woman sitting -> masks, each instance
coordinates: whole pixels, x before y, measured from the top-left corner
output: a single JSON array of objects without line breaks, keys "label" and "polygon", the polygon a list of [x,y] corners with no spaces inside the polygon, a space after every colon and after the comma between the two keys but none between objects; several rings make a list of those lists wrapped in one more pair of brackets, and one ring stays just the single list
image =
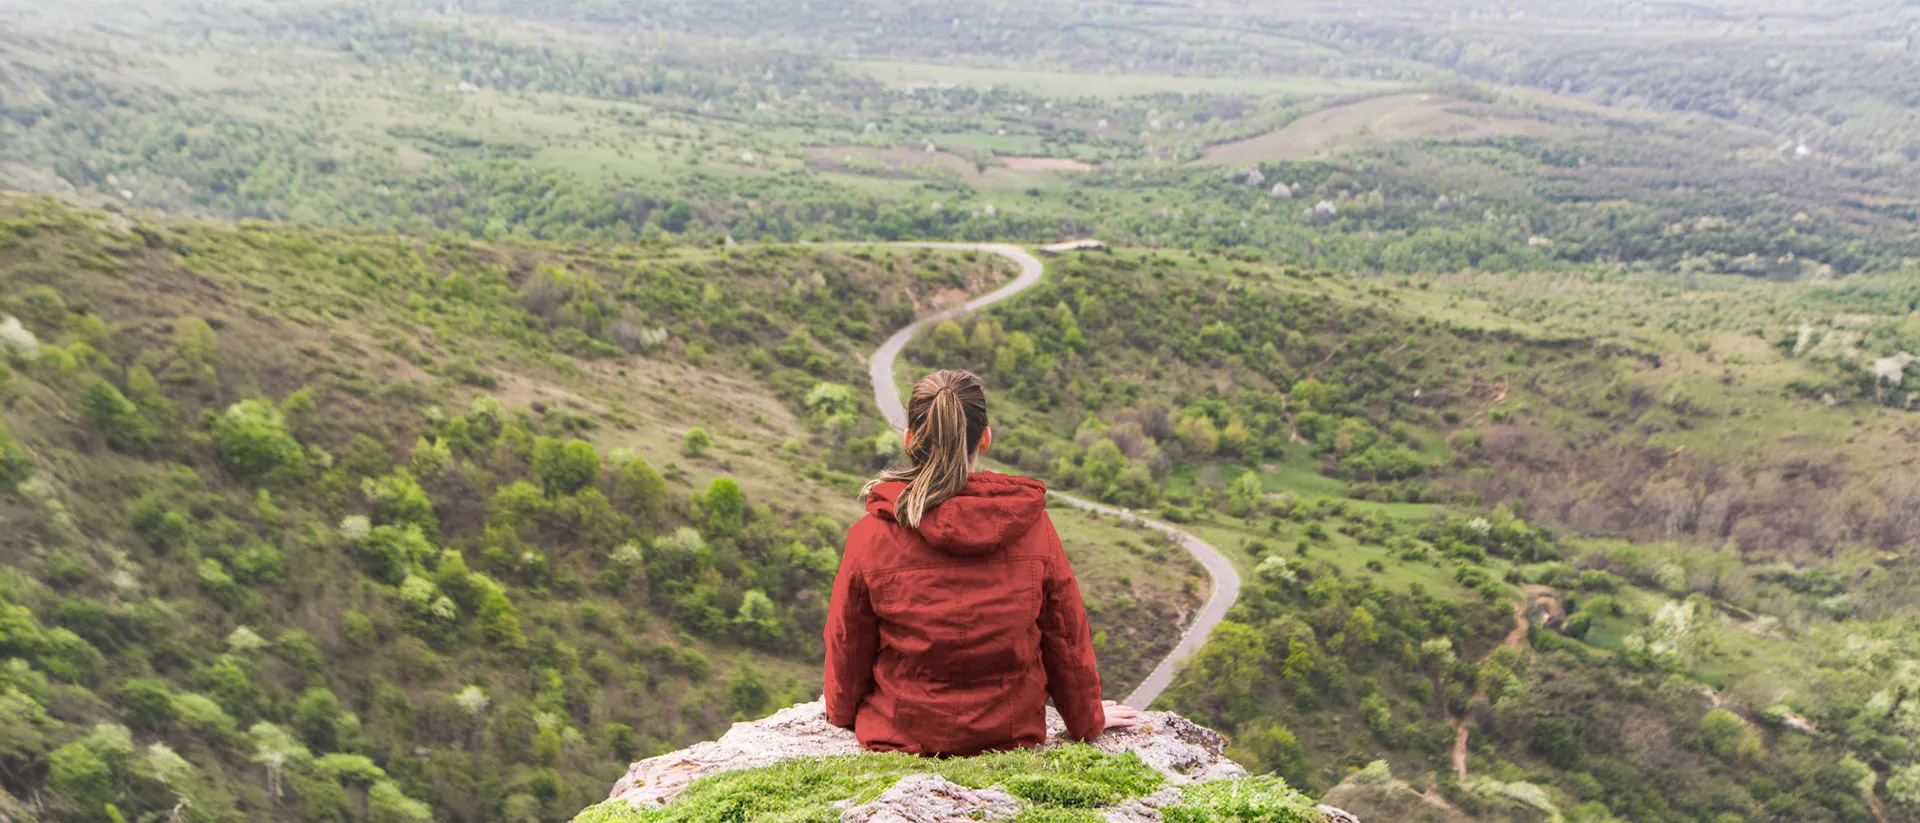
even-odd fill
[{"label": "woman sitting", "polygon": [[907,406],[906,466],[881,473],[863,491],[869,515],[852,526],[836,580],[826,630],[825,705],[830,723],[852,729],[867,749],[953,757],[1038,745],[1046,738],[1045,705],[1050,695],[1074,740],[1090,740],[1106,728],[1132,726],[1138,712],[1103,699],[1085,609],[1061,542],[1045,510],[1045,484],[1034,479],[973,470],[977,457],[992,444],[981,380],[965,371],[939,371],[916,383]]}]

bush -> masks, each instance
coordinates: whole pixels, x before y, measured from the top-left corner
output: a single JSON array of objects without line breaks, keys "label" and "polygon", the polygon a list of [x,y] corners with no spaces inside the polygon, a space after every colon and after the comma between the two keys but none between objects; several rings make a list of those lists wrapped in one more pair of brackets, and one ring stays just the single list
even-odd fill
[{"label": "bush", "polygon": [[633,728],[627,724],[617,723],[607,723],[600,728],[600,739],[617,761],[631,761],[637,757],[639,752],[638,740]]},{"label": "bush", "polygon": [[698,427],[689,430],[683,439],[682,452],[686,457],[702,457],[713,444],[712,437],[703,429]]},{"label": "bush", "polygon": [[104,434],[109,444],[117,450],[134,451],[144,449],[151,445],[155,437],[155,431],[142,415],[139,409],[107,380],[95,377],[91,380],[82,402],[82,411],[87,420]]},{"label": "bush", "polygon": [[47,787],[66,798],[90,817],[112,819],[106,809],[117,797],[121,776],[133,752],[131,733],[124,727],[100,723],[89,735],[52,751],[48,759]]},{"label": "bush", "polygon": [[286,481],[302,476],[306,470],[305,452],[298,440],[291,434],[280,411],[262,400],[246,400],[234,404],[216,421],[214,434],[217,448],[226,466],[241,477],[255,480]]},{"label": "bush", "polygon": [[0,421],[0,491],[10,490],[33,476],[35,465],[30,453],[12,436],[4,421]]},{"label": "bush", "polygon": [[168,727],[178,719],[180,713],[172,693],[165,682],[154,678],[132,678],[122,684],[119,690],[120,703],[126,708],[130,720],[145,729],[160,729]]},{"label": "bush", "polygon": [[615,500],[630,514],[643,530],[655,531],[664,518],[667,498],[666,483],[647,461],[635,456],[621,467],[614,486]]},{"label": "bush", "polygon": [[339,743],[338,726],[341,713],[341,706],[336,696],[326,688],[310,688],[295,701],[290,720],[291,724],[311,748],[321,750],[332,750],[337,748]]},{"label": "bush", "polygon": [[707,515],[707,535],[716,538],[738,537],[744,527],[745,502],[743,494],[736,482],[730,478],[723,477],[713,480],[702,499]]},{"label": "bush", "polygon": [[600,468],[599,458],[592,445],[580,440],[570,440],[563,444],[555,438],[541,437],[535,440],[532,457],[532,469],[550,495],[572,494],[598,479]]},{"label": "bush", "polygon": [[540,489],[523,481],[518,481],[496,489],[488,504],[487,523],[492,526],[506,528],[516,531],[537,524],[553,512],[553,504]]},{"label": "bush", "polygon": [[377,517],[383,525],[404,526],[410,525],[416,527],[425,535],[432,537],[439,535],[439,523],[434,513],[432,501],[412,475],[403,470],[380,478],[368,478],[362,482],[362,493],[374,507]]}]

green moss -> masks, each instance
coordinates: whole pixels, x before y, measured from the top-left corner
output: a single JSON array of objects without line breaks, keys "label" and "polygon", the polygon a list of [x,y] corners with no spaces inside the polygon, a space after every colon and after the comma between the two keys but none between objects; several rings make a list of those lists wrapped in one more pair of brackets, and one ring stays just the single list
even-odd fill
[{"label": "green moss", "polygon": [[906,775],[930,771],[969,788],[997,787],[1031,802],[1019,820],[1052,823],[1099,819],[1083,810],[1145,795],[1162,786],[1163,778],[1131,754],[1111,755],[1083,745],[1071,745],[1040,753],[1023,751],[941,760],[901,754],[870,754],[851,757],[799,759],[764,768],[729,773],[698,780],[667,809],[638,811],[619,800],[590,807],[574,819],[574,823],[672,823],[715,820],[750,820],[774,823],[830,823],[839,819],[835,801],[869,802]]},{"label": "green moss", "polygon": [[1223,823],[1227,821],[1243,821],[1247,823],[1316,823],[1322,819],[1314,801],[1290,787],[1281,778],[1269,776],[1194,785],[1184,788],[1180,804],[1162,809],[1166,823]]},{"label": "green moss", "polygon": [[[1029,801],[1014,823],[1094,823],[1104,818],[1096,809],[1149,794],[1163,785],[1164,779],[1132,754],[1108,754],[1078,744],[1040,753],[1022,751],[936,761],[902,754],[872,754],[849,757],[799,759],[764,768],[727,773],[698,780],[667,809],[636,810],[623,801],[609,801],[583,811],[572,823],[689,823],[720,820],[748,820],[775,823],[834,823],[845,805],[870,802],[908,773],[935,773],[968,788],[996,787]],[[1163,810],[1169,823],[1316,823],[1315,803],[1276,776],[1194,785],[1183,790],[1180,804]]]}]

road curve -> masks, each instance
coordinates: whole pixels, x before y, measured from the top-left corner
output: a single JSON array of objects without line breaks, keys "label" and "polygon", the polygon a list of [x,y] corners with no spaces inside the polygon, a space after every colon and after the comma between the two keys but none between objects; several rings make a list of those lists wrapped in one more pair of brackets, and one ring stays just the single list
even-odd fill
[{"label": "road curve", "polygon": [[[1168,535],[1202,564],[1214,583],[1208,601],[1182,636],[1178,644],[1123,702],[1144,710],[1165,690],[1182,663],[1196,652],[1237,599],[1241,585],[1239,574],[1225,554],[1213,546],[1169,524],[1053,490],[1052,496],[1073,507],[1134,522]],[[868,366],[877,405],[886,421],[897,431],[906,428],[906,412],[893,376],[895,359],[918,332],[927,327],[1010,298],[1038,283],[1044,274],[1043,263],[1022,247],[1004,244],[935,243],[904,243],[900,246],[969,250],[999,255],[1019,265],[1020,273],[1014,280],[963,305],[918,320],[891,335],[869,359]]]}]

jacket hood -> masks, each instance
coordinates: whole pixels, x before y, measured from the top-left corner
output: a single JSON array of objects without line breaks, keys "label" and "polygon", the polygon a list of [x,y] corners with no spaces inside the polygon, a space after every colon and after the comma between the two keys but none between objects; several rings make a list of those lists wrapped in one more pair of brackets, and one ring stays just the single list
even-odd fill
[{"label": "jacket hood", "polygon": [[[959,494],[929,509],[924,513],[917,531],[933,548],[955,555],[976,555],[986,553],[1017,538],[1033,526],[1044,512],[1046,485],[1037,479],[987,472],[972,472]],[[895,523],[895,503],[908,484],[900,480],[877,485],[867,497],[868,514]]]}]

